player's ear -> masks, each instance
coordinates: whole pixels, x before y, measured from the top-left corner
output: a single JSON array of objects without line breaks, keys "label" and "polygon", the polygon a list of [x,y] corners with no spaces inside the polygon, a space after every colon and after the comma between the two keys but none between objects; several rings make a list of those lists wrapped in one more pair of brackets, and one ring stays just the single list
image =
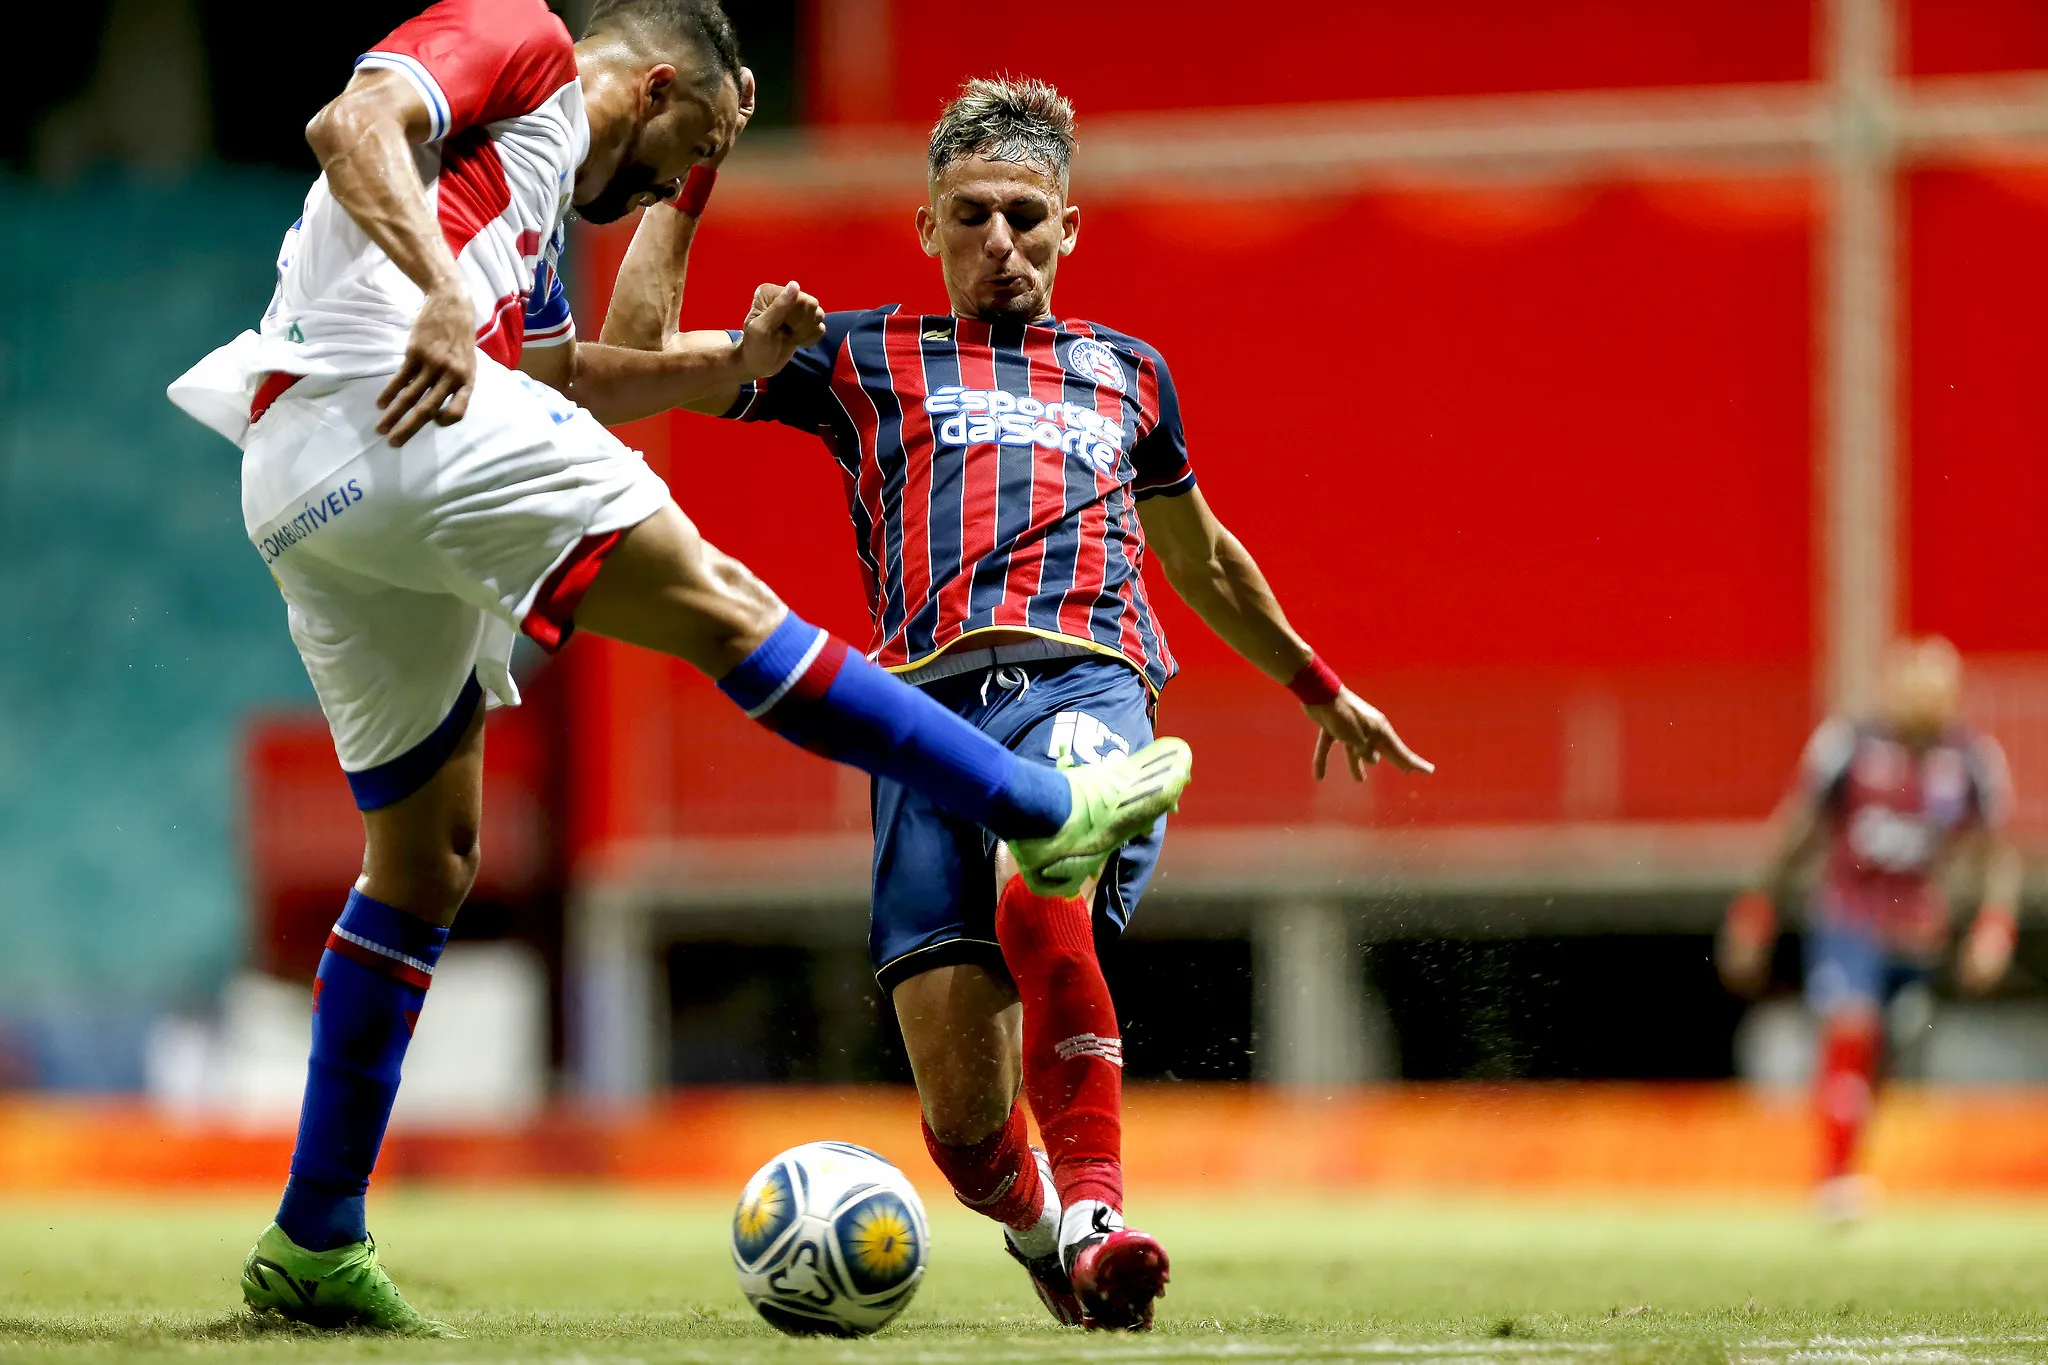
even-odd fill
[{"label": "player's ear", "polygon": [[941,254],[936,234],[937,224],[936,216],[929,205],[920,205],[915,212],[915,226],[925,254],[934,258]]},{"label": "player's ear", "polygon": [[1070,254],[1075,250],[1078,240],[1080,213],[1079,206],[1067,205],[1062,214],[1062,238],[1059,250],[1062,255]]},{"label": "player's ear", "polygon": [[677,88],[678,69],[667,63],[656,63],[643,74],[641,85],[642,95],[650,114],[660,111],[673,97]]}]

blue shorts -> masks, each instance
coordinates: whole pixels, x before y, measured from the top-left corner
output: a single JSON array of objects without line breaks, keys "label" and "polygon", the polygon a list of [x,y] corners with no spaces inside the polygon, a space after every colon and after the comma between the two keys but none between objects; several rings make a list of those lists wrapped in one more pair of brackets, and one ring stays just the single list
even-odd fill
[{"label": "blue shorts", "polygon": [[[874,847],[870,953],[883,991],[931,968],[969,962],[1004,971],[994,929],[996,839],[981,826],[953,817],[895,781],[877,777],[872,784]],[[1101,657],[1033,661],[934,681],[919,689],[1027,760],[1053,767],[1100,761],[1107,753],[1133,751],[1152,741],[1151,698],[1144,681],[1132,667]],[[1163,841],[1166,822],[1163,817],[1150,832],[1113,855],[1098,886],[1094,907],[1097,936],[1121,933],[1150,879]]]},{"label": "blue shorts", "polygon": [[1804,937],[1806,996],[1811,1011],[1823,1018],[1850,1007],[1881,1008],[1907,987],[1924,982],[1932,976],[1932,964],[1900,953],[1888,945],[1876,928],[1847,923],[1829,923],[1824,915]]}]

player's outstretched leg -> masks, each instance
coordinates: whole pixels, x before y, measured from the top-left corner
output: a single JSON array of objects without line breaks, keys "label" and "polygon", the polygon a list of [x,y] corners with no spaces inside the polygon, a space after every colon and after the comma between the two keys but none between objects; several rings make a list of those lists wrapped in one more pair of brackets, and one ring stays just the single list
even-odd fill
[{"label": "player's outstretched leg", "polygon": [[756,721],[812,752],[901,783],[1013,844],[1027,873],[1050,882],[1076,882],[1099,870],[1109,853],[1145,831],[1175,805],[1190,776],[1191,758],[1185,743],[1163,740],[1122,764],[1066,772],[1027,763],[973,726],[790,611],[745,567],[707,544],[672,503],[631,530],[608,556],[576,612],[579,626],[681,658],[705,672]]},{"label": "player's outstretched leg", "polygon": [[1018,1097],[1018,1008],[1015,990],[995,972],[977,963],[954,963],[926,970],[897,984],[891,993],[920,1093],[922,1131],[928,1153],[963,1205],[1003,1225],[1005,1251],[1025,1268],[1042,1303],[1062,1325],[1080,1326],[1083,1316],[1059,1253],[1060,1208],[1046,1155],[1030,1146],[1024,1108]]},{"label": "player's outstretched leg", "polygon": [[1151,1325],[1155,1300],[1165,1292],[1170,1267],[1165,1251],[1152,1236],[1124,1226],[1121,1156],[1122,1044],[1115,1008],[1097,956],[1092,917],[1093,882],[1084,885],[1081,896],[1041,896],[1016,875],[1005,883],[996,911],[997,938],[1023,1004],[1022,1071],[1023,1085],[1045,1141],[1061,1213],[1060,1256],[1089,1327],[1143,1331]]},{"label": "player's outstretched leg", "polygon": [[1822,1020],[1815,1097],[1822,1137],[1821,1181],[1815,1194],[1821,1215],[1832,1222],[1851,1222],[1863,1216],[1870,1192],[1868,1181],[1855,1170],[1863,1132],[1872,1112],[1882,1032],[1881,1018],[1874,1007],[1857,1005],[1833,1011]]},{"label": "player's outstretched leg", "polygon": [[419,1336],[456,1335],[408,1305],[381,1267],[365,1221],[365,1197],[399,1085],[402,1063],[452,922],[476,874],[482,762],[482,709],[468,691],[440,730],[405,758],[431,774],[420,788],[366,814],[366,871],[330,934],[314,984],[312,1050],[290,1178],[276,1216],[245,1260],[240,1282],[251,1311],[320,1327],[364,1327]]}]

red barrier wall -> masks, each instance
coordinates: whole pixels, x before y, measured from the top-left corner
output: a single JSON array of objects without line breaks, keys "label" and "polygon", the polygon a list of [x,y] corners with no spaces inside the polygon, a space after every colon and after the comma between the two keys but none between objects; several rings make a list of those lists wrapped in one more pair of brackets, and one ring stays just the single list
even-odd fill
[{"label": "red barrier wall", "polygon": [[[1430,782],[1377,781],[1371,794],[1316,789],[1306,776],[1310,732],[1281,693],[1240,663],[1156,583],[1168,629],[1189,672],[1163,699],[1162,722],[1196,741],[1227,780],[1197,785],[1187,820],[1393,822],[1759,815],[1769,808],[1808,723],[1811,545],[1809,284],[1813,203],[1802,180],[1660,180],[1554,189],[1409,187],[1237,202],[1155,197],[1083,202],[1083,245],[1063,271],[1058,307],[1146,335],[1175,367],[1196,467],[1211,501],[1259,557],[1304,633],[1378,696],[1444,770]],[[613,836],[858,825],[865,802],[844,778],[751,732],[680,668],[607,650],[586,662],[577,714],[600,736],[576,746],[578,846]],[[710,539],[758,567],[794,604],[863,642],[868,636],[836,474],[814,438],[684,415],[636,429]],[[698,241],[685,324],[736,322],[757,281],[796,277],[832,306],[945,307],[935,265],[915,247],[908,204],[808,206],[747,201],[721,206]],[[582,280],[608,282],[624,235],[597,237]],[[1584,773],[1586,735],[1614,750],[1613,771]],[[603,303],[592,296],[581,311],[593,331]]]},{"label": "red barrier wall", "polygon": [[1913,0],[1901,6],[1904,10],[1901,36],[1903,68],[1919,76],[2048,69],[2048,8],[2033,0]]},{"label": "red barrier wall", "polygon": [[1906,240],[1910,254],[1907,452],[1908,613],[1913,628],[1947,632],[1964,651],[2048,651],[2048,615],[2039,606],[2048,577],[2048,541],[2041,524],[2048,503],[2048,339],[2041,326],[2048,313],[2048,165],[1956,164],[1922,169],[1906,181]]},{"label": "red barrier wall", "polygon": [[1053,81],[1089,116],[1149,110],[1529,91],[1801,80],[1812,74],[1813,14],[1808,0],[1549,0],[1539,5],[1520,0],[1358,0],[1315,6],[1313,41],[1304,42],[1304,25],[1231,0],[1128,0],[1088,8],[1084,38],[1064,39],[1061,26],[1020,22],[1016,12],[999,6],[963,6],[948,0],[888,0],[886,35],[861,35],[857,43],[833,24],[810,23],[808,113],[818,123],[930,122],[964,77],[1009,72]]}]

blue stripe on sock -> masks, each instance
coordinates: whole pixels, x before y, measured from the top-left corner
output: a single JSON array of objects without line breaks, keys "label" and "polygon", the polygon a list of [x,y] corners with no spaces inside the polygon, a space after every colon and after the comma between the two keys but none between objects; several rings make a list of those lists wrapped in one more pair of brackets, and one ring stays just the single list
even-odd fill
[{"label": "blue stripe on sock", "polygon": [[389,806],[419,790],[441,769],[462,739],[483,697],[480,685],[473,673],[446,717],[427,738],[392,760],[363,771],[346,773],[358,808],[367,811]]}]

